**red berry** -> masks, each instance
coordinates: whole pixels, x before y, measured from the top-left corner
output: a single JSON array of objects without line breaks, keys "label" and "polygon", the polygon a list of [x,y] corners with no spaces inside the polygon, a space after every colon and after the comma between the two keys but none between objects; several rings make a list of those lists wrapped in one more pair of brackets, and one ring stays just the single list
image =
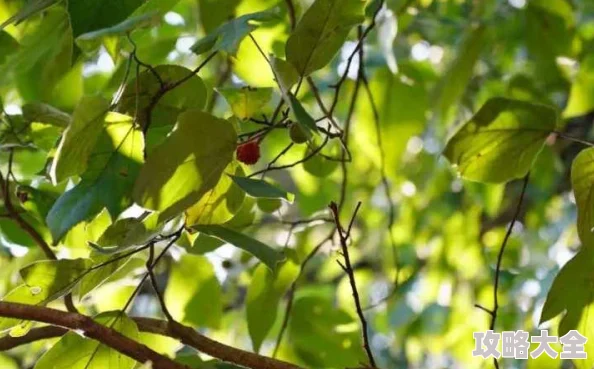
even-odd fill
[{"label": "red berry", "polygon": [[237,158],[240,162],[244,163],[249,165],[254,164],[259,160],[260,154],[259,145],[256,140],[252,140],[239,145],[236,150]]}]

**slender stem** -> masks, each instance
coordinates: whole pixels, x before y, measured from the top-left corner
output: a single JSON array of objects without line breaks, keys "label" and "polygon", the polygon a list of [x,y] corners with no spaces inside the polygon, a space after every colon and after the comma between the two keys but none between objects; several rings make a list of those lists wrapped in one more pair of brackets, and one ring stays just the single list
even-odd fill
[{"label": "slender stem", "polygon": [[[520,195],[513,218],[508,227],[506,233],[499,250],[497,258],[494,280],[493,297],[494,305],[491,311],[479,305],[474,305],[490,314],[491,320],[489,329],[494,331],[499,307],[498,296],[499,283],[503,256],[505,252],[506,246],[513,230],[515,224],[519,217],[519,216],[529,180],[530,174],[529,172],[524,178]],[[496,357],[493,357],[495,369],[499,369],[499,363]]]},{"label": "slender stem", "polygon": [[335,222],[337,231],[339,236],[342,253],[344,260],[344,265],[339,262],[339,264],[348,276],[356,309],[361,325],[364,347],[371,367],[375,368],[376,365],[371,348],[368,332],[368,325],[364,315],[357,287],[348,249],[348,240],[350,236],[350,232],[355,218],[362,203],[358,202],[348,227],[346,230],[342,227],[339,217],[339,212],[337,204],[333,202],[329,206],[332,212]]}]

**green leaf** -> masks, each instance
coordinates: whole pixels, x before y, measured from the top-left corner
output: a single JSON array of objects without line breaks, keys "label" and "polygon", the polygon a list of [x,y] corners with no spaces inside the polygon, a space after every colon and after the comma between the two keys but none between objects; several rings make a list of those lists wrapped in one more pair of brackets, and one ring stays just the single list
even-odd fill
[{"label": "green leaf", "polygon": [[275,271],[278,263],[285,258],[282,254],[259,241],[252,238],[244,234],[223,226],[215,225],[198,225],[191,227],[195,230],[210,236],[218,238],[234,246],[242,249],[252,254],[261,261],[273,271]]},{"label": "green leaf", "polygon": [[[410,71],[410,64],[403,62],[400,67],[401,71],[395,75],[386,67],[379,68],[370,79],[369,86],[374,98],[374,106],[366,99],[362,99],[361,103],[357,102],[357,114],[356,119],[365,123],[353,125],[353,135],[356,139],[357,144],[379,168],[383,159],[387,175],[398,175],[410,139],[423,133],[427,127],[427,121],[426,114],[430,107],[428,95],[423,78],[414,74],[415,70]],[[375,118],[374,113],[376,109],[379,113],[379,127],[383,145],[383,151],[375,144],[378,138],[374,122]]]},{"label": "green leaf", "polygon": [[581,61],[579,71],[572,84],[568,102],[563,114],[563,118],[570,118],[584,115],[594,110],[594,54],[589,54]]},{"label": "green leaf", "polygon": [[99,139],[104,127],[104,119],[109,110],[109,102],[101,97],[84,97],[79,103],[74,112],[72,122],[65,131],[59,145],[50,170],[51,179],[54,184],[61,182],[69,177],[82,174],[87,167],[87,162],[92,153],[96,143]]},{"label": "green leaf", "polygon": [[[25,267],[20,272],[25,284],[18,286],[3,297],[1,301],[26,304],[31,305],[44,305],[68,293],[85,274],[90,265],[90,261],[86,259],[63,259],[61,260],[49,260],[36,262]],[[0,332],[3,332],[20,324],[20,319],[0,318]]]},{"label": "green leaf", "polygon": [[17,187],[17,195],[21,200],[21,206],[32,215],[33,215],[39,220],[43,222],[57,198],[54,192],[46,191],[28,186],[22,185]]},{"label": "green leaf", "polygon": [[161,219],[169,219],[181,213],[202,198],[202,196],[216,185],[224,169],[232,160],[236,145],[237,135],[232,125],[227,121],[197,110],[191,110],[180,114],[177,127],[164,143],[154,149],[149,156],[139,175],[134,188],[134,198],[137,203],[146,208],[161,212]]},{"label": "green leaf", "polygon": [[[68,332],[41,357],[35,365],[34,369],[54,369],[58,368],[81,369],[132,369],[137,365],[136,361],[121,353],[92,339],[89,339],[75,332]],[[133,340],[139,340],[139,332],[135,322],[127,317],[121,311],[111,312],[103,313],[94,318],[96,322],[105,326],[110,327],[125,336]]]},{"label": "green leaf", "polygon": [[249,195],[256,198],[280,198],[285,200],[290,203],[292,203],[294,199],[294,195],[293,194],[280,189],[263,180],[231,175],[231,179]]},{"label": "green leaf", "polygon": [[[541,314],[540,323],[545,322],[565,312],[559,324],[559,336],[563,336],[570,330],[574,329],[586,337],[594,337],[594,321],[590,318],[594,318],[594,293],[591,287],[593,278],[594,255],[590,249],[583,249],[562,267],[555,279],[549,291]],[[588,339],[585,349],[589,357],[585,360],[574,360],[574,365],[580,369],[590,369],[594,364],[594,341]]]},{"label": "green leaf", "polygon": [[283,94],[287,94],[290,89],[294,85],[298,82],[300,77],[299,74],[293,65],[285,60],[273,56],[270,60],[272,67],[274,71],[274,75],[278,83]]},{"label": "green leaf", "polygon": [[105,120],[105,128],[93,153],[93,158],[78,184],[58,198],[47,217],[47,223],[55,243],[59,241],[65,233],[81,221],[87,220],[98,214],[103,208],[107,208],[112,218],[116,218],[124,210],[132,204],[132,198],[131,194],[133,186],[143,160],[144,144],[142,133],[130,117],[115,113],[110,113]]},{"label": "green leaf", "polygon": [[274,273],[261,264],[255,270],[248,288],[246,300],[246,306],[248,329],[255,352],[259,352],[263,342],[273,325],[276,319],[279,302],[291,284],[297,277],[299,273],[299,266],[291,261],[287,261]]},{"label": "green leaf", "polygon": [[119,219],[114,223],[109,226],[96,242],[95,248],[102,253],[107,253],[118,252],[134,246],[146,244],[149,240],[157,235],[161,229],[158,226],[158,214],[154,213],[150,214],[146,213],[138,218],[129,218]]},{"label": "green leaf", "polygon": [[186,254],[177,263],[173,264],[169,281],[164,296],[165,302],[170,312],[176,320],[198,327],[219,328],[223,312],[222,293],[219,283],[215,275],[213,266],[205,256]]},{"label": "green leaf", "polygon": [[95,51],[100,47],[102,43],[106,42],[124,35],[135,29],[154,26],[160,22],[161,18],[160,14],[156,13],[148,13],[127,19],[124,21],[113,26],[82,34],[75,39],[76,44],[86,53],[91,53]]},{"label": "green leaf", "polygon": [[257,207],[263,212],[268,213],[272,213],[276,211],[281,208],[283,202],[279,199],[264,198],[260,198],[258,199],[257,200]]},{"label": "green leaf", "polygon": [[301,103],[293,94],[289,93],[288,96],[288,103],[291,108],[291,110],[295,116],[297,122],[301,127],[308,139],[312,137],[312,132],[317,132],[318,128],[314,120],[311,116],[304,108]]},{"label": "green leaf", "polygon": [[[48,104],[37,102],[31,102],[33,103],[26,104],[22,107],[23,117],[30,122],[37,122],[50,124],[59,127],[68,127],[72,122],[72,117],[68,114]],[[83,118],[81,112],[77,119]],[[104,103],[99,99],[96,100],[102,102],[97,104],[100,104]],[[89,107],[85,106],[85,110],[89,109]],[[78,124],[85,123],[79,121]]]},{"label": "green leaf", "polygon": [[131,261],[138,261],[144,268],[144,261],[139,259],[135,259],[131,256],[122,258],[100,267],[96,267],[104,263],[120,257],[120,254],[105,255],[100,253],[95,252],[90,255],[93,262],[92,267],[95,267],[83,276],[78,287],[78,295],[80,300],[94,290],[118,275],[119,274],[126,271],[130,272],[129,268],[137,265]]},{"label": "green leaf", "polygon": [[62,259],[60,260],[51,260],[35,262],[22,269],[20,273],[25,283],[32,291],[45,296],[42,304],[45,304],[69,292],[74,286],[86,273],[91,264],[88,259]]},{"label": "green leaf", "polygon": [[[191,78],[162,97],[154,108],[152,113],[151,128],[170,125],[174,124],[181,112],[191,109],[203,109],[206,103],[207,91],[202,79],[194,74]],[[161,86],[156,76],[151,71],[147,70],[139,74],[138,78],[132,79],[126,86],[122,94],[122,98],[118,105],[118,111],[136,117],[143,128],[147,123],[146,109],[151,103],[152,97],[159,93]],[[159,65],[153,69],[160,77],[163,83],[170,85],[193,74],[191,70],[177,65]]]},{"label": "green leaf", "polygon": [[20,45],[10,34],[4,31],[0,31],[0,65],[4,64],[4,63],[10,55],[17,51]]},{"label": "green leaf", "polygon": [[214,188],[209,191],[195,204],[190,207],[186,212],[186,225],[205,224],[222,224],[230,220],[240,209],[245,197],[245,193],[237,184],[233,182],[230,176],[234,174],[240,176],[245,174],[241,166],[235,160],[229,164],[225,170],[226,175],[222,175],[219,181]]},{"label": "green leaf", "polygon": [[78,0],[68,0],[68,10],[71,19],[73,32],[75,38],[83,34],[87,34],[98,30],[109,29],[113,26],[125,21],[128,16],[132,14],[135,10],[145,2],[142,0],[104,0],[100,1]]},{"label": "green leaf", "polygon": [[0,26],[0,30],[2,30],[7,26],[13,23],[17,24],[21,22],[39,12],[40,12],[58,2],[58,0],[31,0],[26,3],[18,12],[4,21]]},{"label": "green leaf", "polygon": [[500,98],[492,98],[468,121],[464,124],[450,140],[444,150],[444,154],[463,178],[475,181],[500,183],[525,176],[532,166],[546,139],[555,129],[557,121],[556,111],[550,107],[527,102]]},{"label": "green leaf", "polygon": [[244,15],[227,22],[220,26],[203,38],[197,41],[191,48],[192,52],[198,55],[209,52],[223,51],[234,56],[241,41],[251,32],[257,28],[260,24],[278,19],[278,16],[274,10],[268,10],[266,11],[258,12]]},{"label": "green leaf", "polygon": [[73,41],[68,14],[62,6],[51,6],[44,11],[43,15],[27,23],[26,27],[30,32],[25,32],[19,40],[20,49],[9,57],[0,70],[0,78],[4,79],[9,76],[14,76],[13,84],[17,87],[22,103],[33,101],[50,101],[62,92],[56,89],[60,81],[71,69],[73,54]]},{"label": "green leaf", "polygon": [[303,296],[296,296],[288,329],[288,333],[294,349],[301,359],[305,360],[309,366],[316,367],[354,368],[366,360],[361,341],[359,329],[343,330],[339,327],[345,327],[355,322],[349,314],[342,310],[336,308],[329,297],[323,295],[319,292],[306,295],[301,291]]},{"label": "green leaf", "polygon": [[457,52],[456,57],[449,66],[444,76],[437,87],[436,92],[436,100],[435,105],[438,113],[443,120],[446,117],[451,107],[455,105],[460,99],[464,93],[469,82],[474,72],[474,68],[479,58],[481,51],[486,44],[487,30],[483,24],[478,26],[472,26],[467,32]]},{"label": "green leaf", "polygon": [[590,248],[594,247],[594,198],[592,195],[594,192],[594,148],[589,148],[581,151],[573,161],[571,169],[571,181],[578,210],[577,222],[577,226],[579,237],[584,247]]},{"label": "green leaf", "polygon": [[[318,152],[302,164],[304,170],[313,176],[320,178],[325,178],[334,172],[338,168],[339,164],[339,160],[331,160],[324,156],[320,155]],[[308,148],[304,154],[304,158],[308,157],[312,153],[311,148]]]},{"label": "green leaf", "polygon": [[137,16],[143,14],[158,12],[159,13],[164,14],[174,8],[178,4],[180,0],[145,0],[143,4],[132,13],[132,16]]},{"label": "green leaf", "polygon": [[240,0],[200,0],[198,1],[200,13],[200,23],[207,34],[211,32],[229,19],[233,17],[236,7],[240,2]]},{"label": "green leaf", "polygon": [[225,99],[230,106],[232,111],[235,116],[243,120],[251,118],[262,112],[262,110],[270,100],[273,92],[272,88],[256,88],[244,87],[239,89],[235,88],[219,88],[218,91]]},{"label": "green leaf", "polygon": [[287,60],[294,65],[300,75],[305,76],[327,65],[333,58],[345,41],[352,27],[364,21],[364,10],[365,0],[316,0],[305,13],[297,25],[287,42],[286,49]]}]

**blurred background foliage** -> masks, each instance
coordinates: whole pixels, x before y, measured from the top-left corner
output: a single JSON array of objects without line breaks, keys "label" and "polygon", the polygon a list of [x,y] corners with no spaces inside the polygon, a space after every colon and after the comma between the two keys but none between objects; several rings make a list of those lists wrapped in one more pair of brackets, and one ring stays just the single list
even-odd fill
[{"label": "blurred background foliage", "polygon": [[[279,200],[246,198],[224,223],[272,247],[289,249],[292,258],[275,277],[249,255],[205,234],[183,234],[167,262],[156,269],[173,316],[226,343],[271,355],[281,328],[287,302],[286,293],[307,253],[326,239],[298,281],[289,323],[276,356],[308,367],[346,368],[365,360],[348,278],[336,263],[338,244],[326,238],[333,228],[327,206],[345,193],[341,211],[346,220],[359,200],[363,203],[355,223],[351,253],[370,326],[371,341],[379,366],[387,368],[479,368],[492,366],[492,361],[472,357],[474,331],[486,331],[490,317],[474,305],[493,305],[493,274],[498,251],[516,206],[522,181],[499,184],[480,184],[460,179],[441,153],[450,135],[491,97],[502,96],[554,106],[563,118],[565,132],[587,140],[591,135],[594,101],[594,1],[583,0],[387,0],[363,46],[365,70],[379,115],[380,150],[371,102],[366,93],[359,93],[348,139],[352,160],[346,165],[326,158],[341,154],[339,142],[335,140],[307,163],[267,173],[265,177],[296,196],[293,204]],[[27,131],[39,150],[15,152],[13,173],[22,186],[24,215],[48,241],[52,239],[44,220],[50,206],[69,183],[51,184],[45,171],[64,125],[38,123],[27,105],[42,101],[70,115],[84,95],[100,95],[111,100],[127,71],[137,69],[128,56],[134,48],[129,39],[114,32],[87,39],[78,37],[154,11],[149,23],[131,33],[138,59],[149,65],[173,64],[193,68],[203,59],[191,52],[190,46],[231,18],[276,7],[284,20],[261,25],[251,33],[265,53],[285,58],[285,44],[292,30],[284,0],[137,0],[71,1],[52,6],[0,32],[0,91],[4,119]],[[532,171],[524,203],[502,263],[497,330],[537,330],[543,304],[557,271],[578,250],[575,201],[569,185],[569,165],[582,145],[549,138]],[[273,100],[258,107],[258,114],[271,115],[280,96],[269,65],[249,37],[241,40],[235,55],[218,54],[199,74],[206,86],[206,105],[217,117],[228,118],[233,114],[224,87],[275,88]],[[18,269],[43,257],[32,239],[9,218],[0,216],[0,291],[3,295],[19,284]],[[142,275],[143,262],[134,258],[83,299],[88,314],[121,309]],[[105,211],[70,230],[55,249],[60,258],[88,257],[94,252],[85,241],[96,241],[111,221]],[[332,62],[312,75],[323,101],[332,101],[337,83],[358,40],[355,28]],[[31,368],[49,342],[41,341],[0,354],[0,368]],[[286,129],[271,132],[261,144],[262,158],[257,165],[240,169],[248,173],[264,168],[291,142]],[[344,126],[360,60],[357,54],[333,115]],[[134,303],[132,315],[159,316],[159,305],[147,286]],[[505,368],[559,368],[573,365],[543,357],[524,361],[503,360]],[[304,83],[297,96],[313,118],[324,116],[309,85]],[[36,1],[0,0],[0,21]],[[278,160],[277,165],[292,164],[306,156],[307,145],[295,145]],[[146,334],[146,342],[173,356],[179,348],[174,342]],[[297,20],[312,3],[308,0],[293,0]],[[256,123],[237,120],[240,134],[262,128]],[[0,153],[0,168],[5,172],[9,153]],[[389,199],[382,183],[382,164],[389,187]],[[543,326],[556,333],[557,318]],[[397,264],[400,268],[398,288],[393,290]],[[191,97],[202,92],[190,88],[183,93]],[[393,253],[391,238],[396,245],[398,261]]]}]

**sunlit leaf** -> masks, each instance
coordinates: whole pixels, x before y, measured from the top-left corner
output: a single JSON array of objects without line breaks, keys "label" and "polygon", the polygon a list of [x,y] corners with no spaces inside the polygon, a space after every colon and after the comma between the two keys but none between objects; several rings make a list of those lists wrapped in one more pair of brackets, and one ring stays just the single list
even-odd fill
[{"label": "sunlit leaf", "polygon": [[590,54],[581,61],[579,71],[575,79],[572,84],[568,102],[563,114],[563,118],[569,118],[584,115],[594,110],[594,54]]},{"label": "sunlit leaf", "polygon": [[[564,265],[555,278],[547,296],[540,318],[541,323],[548,321],[565,311],[559,325],[559,336],[563,336],[570,330],[576,330],[585,337],[594,337],[594,323],[591,318],[594,317],[594,309],[590,315],[590,310],[594,308],[594,293],[591,288],[591,281],[593,280],[592,267],[594,260],[592,252],[588,249],[578,253]],[[589,357],[585,360],[573,360],[575,368],[584,369],[591,368],[594,363],[594,342],[588,340],[584,348]]]},{"label": "sunlit leaf", "polygon": [[322,68],[330,62],[346,39],[352,27],[363,21],[365,0],[316,0],[304,14],[287,42],[286,50],[287,60],[293,64],[301,76],[306,76],[315,71]]},{"label": "sunlit leaf", "polygon": [[594,188],[594,148],[589,148],[580,152],[573,162],[571,170],[571,180],[577,206],[578,210],[578,217],[577,224],[579,237],[584,247],[594,247],[594,199],[592,195]]},{"label": "sunlit leaf", "polygon": [[47,222],[55,242],[59,241],[67,231],[80,222],[89,219],[97,214],[105,207],[114,218],[132,204],[132,189],[143,159],[144,141],[140,130],[129,117],[115,113],[110,113],[105,119],[103,132],[95,149],[92,154],[93,158],[79,183],[73,188],[65,193],[57,200],[47,217]]},{"label": "sunlit leaf", "polygon": [[222,224],[230,220],[239,210],[244,201],[245,193],[237,184],[232,181],[233,175],[243,175],[244,173],[240,165],[234,161],[229,164],[225,170],[226,175],[222,175],[219,181],[214,188],[209,191],[195,204],[186,210],[186,224],[190,225],[199,224]]},{"label": "sunlit leaf", "polygon": [[217,90],[225,99],[230,106],[235,116],[243,120],[258,116],[262,113],[262,109],[270,100],[273,92],[271,88],[256,88],[245,87],[240,89],[226,88],[221,88]]},{"label": "sunlit leaf", "polygon": [[222,317],[222,294],[220,285],[214,273],[214,268],[206,257],[198,255],[184,255],[179,261],[173,265],[171,275],[164,296],[168,308],[175,319],[197,327],[203,327],[218,328]]},{"label": "sunlit leaf", "polygon": [[7,26],[13,23],[17,24],[43,10],[58,2],[58,0],[33,0],[28,2],[15,14],[4,21],[0,26],[0,30],[2,30]]},{"label": "sunlit leaf", "polygon": [[[181,85],[163,96],[153,109],[151,117],[151,127],[156,127],[175,124],[178,114],[189,109],[201,109],[205,106],[207,93],[206,88],[201,78],[192,74],[192,70],[176,65],[160,65],[154,67],[154,71],[164,84],[172,84],[187,77],[192,76]],[[149,69],[127,83],[118,106],[118,111],[135,117],[144,128],[147,122],[146,109],[151,103],[152,98],[158,94],[161,88],[159,80]]]},{"label": "sunlit leaf", "polygon": [[[44,305],[55,299],[68,293],[84,275],[90,266],[90,261],[85,259],[65,259],[56,261],[50,260],[36,262],[24,268],[20,272],[25,284],[19,286],[4,296],[1,301],[19,303],[33,305]],[[16,319],[2,318],[0,321],[0,332],[7,330],[20,324],[20,320]]]},{"label": "sunlit leaf", "polygon": [[74,113],[72,122],[68,127],[63,136],[58,147],[56,156],[52,162],[51,171],[51,178],[54,183],[61,182],[69,177],[83,173],[87,167],[87,162],[104,128],[104,118],[109,110],[109,102],[103,98],[97,97],[85,97],[78,105]]},{"label": "sunlit leaf", "polygon": [[493,98],[486,103],[471,119],[462,126],[450,140],[444,150],[444,154],[456,168],[461,177],[471,180],[486,182],[504,182],[525,176],[532,166],[546,139],[555,129],[557,122],[556,110],[547,106],[502,98]]},{"label": "sunlit leaf", "polygon": [[160,219],[169,219],[184,211],[199,200],[211,189],[216,185],[225,167],[231,162],[236,145],[237,137],[232,125],[227,121],[197,110],[191,110],[181,114],[176,130],[166,139],[164,143],[154,149],[149,156],[139,175],[134,188],[134,198],[137,203],[146,208],[155,210],[161,213]]}]

